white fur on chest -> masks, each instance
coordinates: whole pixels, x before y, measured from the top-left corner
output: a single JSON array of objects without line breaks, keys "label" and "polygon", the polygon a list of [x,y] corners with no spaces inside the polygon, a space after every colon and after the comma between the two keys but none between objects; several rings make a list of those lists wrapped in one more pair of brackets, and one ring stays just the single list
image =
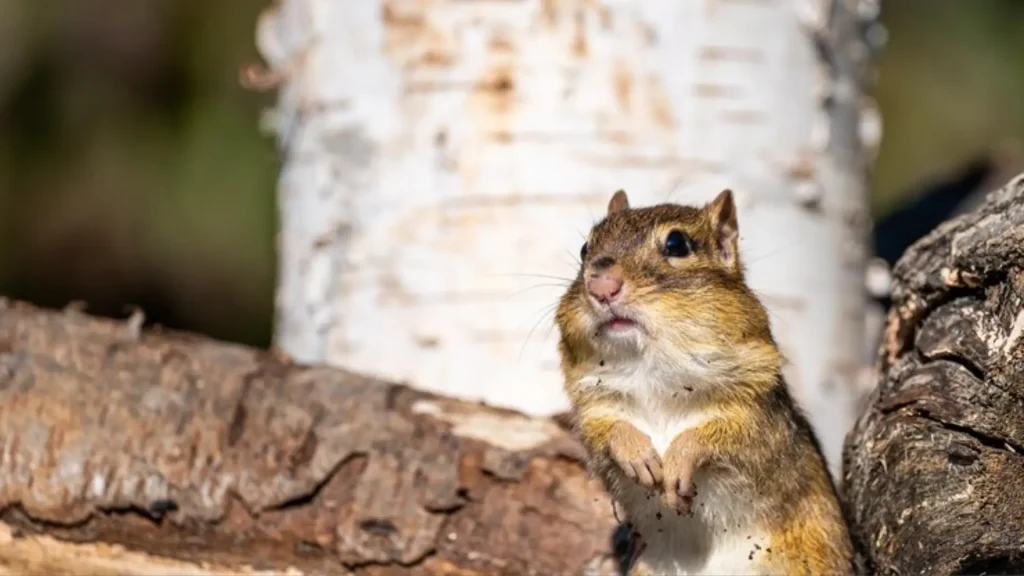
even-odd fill
[{"label": "white fur on chest", "polygon": [[708,411],[698,411],[682,413],[673,413],[664,409],[660,406],[648,406],[639,410],[635,410],[627,416],[627,421],[650,438],[653,445],[659,456],[664,457],[672,441],[679,435],[686,431],[697,427],[713,418],[715,414]]},{"label": "white fur on chest", "polygon": [[686,409],[685,396],[708,384],[701,380],[699,373],[663,373],[656,364],[637,362],[610,367],[601,367],[581,380],[580,384],[611,389],[626,395],[633,400],[633,406],[620,408],[617,416],[628,422],[649,437],[659,456],[664,456],[670,444],[679,434],[703,424],[716,416],[716,412],[705,409]]},{"label": "white fur on chest", "polygon": [[[693,478],[699,489],[693,504],[693,515],[680,516],[661,505],[660,499],[642,487],[629,481],[619,487],[616,496],[646,543],[643,559],[659,574],[755,574],[761,571],[761,563],[766,560],[764,551],[771,545],[770,538],[752,524],[752,496],[741,489],[733,479],[719,472],[700,470]],[[716,410],[704,408],[687,409],[685,396],[715,383],[705,379],[716,375],[703,372],[700,365],[689,366],[692,370],[681,370],[677,363],[669,374],[657,363],[639,362],[599,368],[580,381],[581,385],[607,387],[629,396],[633,400],[632,407],[620,407],[617,416],[627,421],[649,437],[659,456],[664,457],[671,443],[680,434],[720,416]]]},{"label": "white fur on chest", "polygon": [[772,542],[769,534],[755,524],[750,503],[750,495],[735,491],[729,482],[715,473],[700,471],[694,476],[699,491],[693,501],[692,514],[680,515],[662,505],[660,498],[652,495],[641,486],[632,483],[618,488],[616,495],[630,521],[641,536],[645,546],[641,558],[655,574],[688,575],[747,575],[764,573],[764,563],[769,560]]}]

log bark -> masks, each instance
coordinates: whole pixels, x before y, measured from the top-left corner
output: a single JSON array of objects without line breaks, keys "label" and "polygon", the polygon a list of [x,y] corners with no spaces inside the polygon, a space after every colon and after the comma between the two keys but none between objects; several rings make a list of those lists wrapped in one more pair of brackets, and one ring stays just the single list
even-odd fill
[{"label": "log bark", "polygon": [[616,526],[610,502],[581,464],[579,447],[555,421],[438,397],[332,368],[299,366],[272,354],[180,333],[141,331],[139,316],[127,322],[95,319],[73,309],[56,313],[0,299],[0,573],[167,574],[257,571],[329,574],[607,574],[615,565],[612,536]]},{"label": "log bark", "polygon": [[874,574],[1024,574],[1024,295],[1024,173],[988,197],[977,210],[947,222],[909,248],[894,268],[893,303],[879,357],[879,384],[844,447],[844,485],[856,537]]}]

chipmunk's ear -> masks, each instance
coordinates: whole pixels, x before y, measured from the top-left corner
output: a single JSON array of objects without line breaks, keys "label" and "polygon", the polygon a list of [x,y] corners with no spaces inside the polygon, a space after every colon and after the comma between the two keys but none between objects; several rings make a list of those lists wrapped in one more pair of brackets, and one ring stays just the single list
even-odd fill
[{"label": "chipmunk's ear", "polygon": [[628,196],[624,190],[619,189],[612,197],[608,205],[608,215],[610,215],[625,210],[629,208]]},{"label": "chipmunk's ear", "polygon": [[728,189],[721,192],[705,209],[709,215],[712,227],[712,240],[714,244],[715,253],[725,266],[734,270],[739,268],[738,245],[738,228],[737,213],[732,191]]}]

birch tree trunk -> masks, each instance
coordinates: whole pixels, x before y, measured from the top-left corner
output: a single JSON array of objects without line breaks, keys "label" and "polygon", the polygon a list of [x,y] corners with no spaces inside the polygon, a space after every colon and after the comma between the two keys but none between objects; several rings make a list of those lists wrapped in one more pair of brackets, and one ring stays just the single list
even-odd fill
[{"label": "birch tree trunk", "polygon": [[853,420],[854,377],[867,356],[863,346],[863,271],[866,243],[865,170],[879,133],[877,119],[862,94],[869,51],[860,37],[877,12],[877,2],[828,0],[476,0],[280,0],[260,18],[257,42],[273,73],[284,79],[274,123],[286,158],[279,188],[281,236],[276,344],[300,361],[339,365],[436,392],[545,416],[568,407],[560,387],[550,310],[563,289],[555,279],[574,276],[578,246],[616,188],[625,188],[636,203],[703,203],[726,186],[736,191],[750,281],[772,311],[777,338],[790,361],[786,376],[818,426],[829,460],[836,465],[843,437]]}]

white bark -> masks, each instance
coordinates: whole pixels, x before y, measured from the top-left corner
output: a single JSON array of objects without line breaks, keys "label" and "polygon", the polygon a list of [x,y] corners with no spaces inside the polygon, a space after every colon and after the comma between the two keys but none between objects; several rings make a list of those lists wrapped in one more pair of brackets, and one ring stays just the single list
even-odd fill
[{"label": "white bark", "polygon": [[[812,415],[833,465],[852,417],[856,369],[863,364],[863,288],[866,212],[861,82],[853,59],[859,47],[850,1],[829,21],[830,0],[281,0],[261,18],[257,43],[272,69],[286,76],[275,123],[286,155],[279,191],[281,222],[277,344],[301,361],[328,362],[443,393],[544,415],[565,409],[549,312],[563,288],[535,275],[573,277],[578,246],[616,188],[626,188],[634,205],[661,202],[703,203],[727,186],[737,193],[742,247],[751,283],[772,310],[775,333],[791,363],[788,379]],[[833,65],[823,63],[818,45],[829,48]]]}]

